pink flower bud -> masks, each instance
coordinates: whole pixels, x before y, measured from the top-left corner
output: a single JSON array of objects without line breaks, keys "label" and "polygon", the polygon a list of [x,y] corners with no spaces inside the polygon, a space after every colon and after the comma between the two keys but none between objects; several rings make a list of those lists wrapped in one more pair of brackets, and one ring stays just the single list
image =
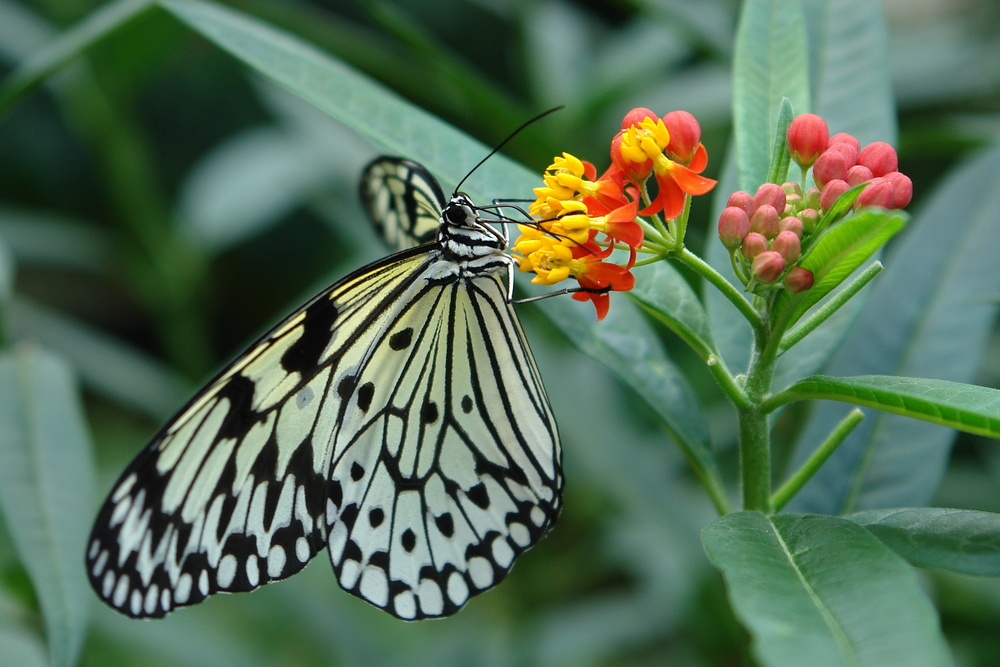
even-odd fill
[{"label": "pink flower bud", "polygon": [[812,186],[807,192],[804,197],[804,207],[818,210],[820,207],[821,192],[818,187]]},{"label": "pink flower bud", "polygon": [[892,207],[894,191],[891,182],[884,178],[877,177],[871,180],[869,184],[861,193],[855,201],[854,207],[871,206],[876,206],[886,208]]},{"label": "pink flower bud", "polygon": [[786,196],[784,190],[778,185],[770,183],[765,183],[759,187],[753,199],[755,207],[767,205],[771,205],[776,211],[783,211],[786,203]]},{"label": "pink flower bud", "polygon": [[751,270],[754,276],[762,283],[766,284],[774,282],[781,274],[784,270],[786,265],[785,261],[779,253],[775,251],[765,251],[757,255],[752,261]]},{"label": "pink flower bud", "polygon": [[838,133],[830,137],[828,144],[828,148],[829,148],[838,143],[845,143],[853,146],[856,150],[860,151],[860,143],[858,139],[848,133],[842,133]]},{"label": "pink flower bud", "polygon": [[728,207],[737,207],[743,209],[749,216],[756,208],[753,202],[753,197],[748,193],[744,191],[735,191],[730,196],[726,205]]},{"label": "pink flower bud", "polygon": [[718,223],[718,231],[720,239],[726,248],[732,250],[740,246],[744,237],[750,232],[750,220],[748,214],[741,208],[733,206],[725,208],[720,217]]},{"label": "pink flower bud", "polygon": [[874,142],[866,147],[861,152],[858,158],[858,163],[870,168],[874,176],[879,177],[883,176],[898,169],[898,160],[895,148],[884,142]]},{"label": "pink flower bud", "polygon": [[802,221],[803,231],[808,233],[812,231],[820,218],[819,212],[815,209],[811,208],[801,210],[797,217]]},{"label": "pink flower bud", "polygon": [[801,239],[804,227],[803,221],[799,217],[793,216],[789,216],[782,218],[779,222],[779,237],[781,232],[789,231],[795,234],[797,237]]},{"label": "pink flower bud", "polygon": [[782,190],[786,193],[786,196],[797,195],[802,196],[802,190],[801,185],[797,182],[792,181],[788,181],[781,185]]},{"label": "pink flower bud", "polygon": [[688,164],[694,156],[700,142],[700,127],[694,116],[686,111],[679,110],[670,112],[663,117],[663,122],[670,135],[670,140],[666,150],[671,157],[684,164]]},{"label": "pink flower bud", "polygon": [[812,287],[814,280],[814,276],[811,271],[802,267],[793,267],[788,273],[785,278],[785,285],[789,292],[793,293],[798,293],[806,290]]},{"label": "pink flower bud", "polygon": [[643,120],[647,118],[657,119],[658,117],[651,109],[641,108],[634,108],[627,113],[623,119],[621,129],[626,129],[632,125],[637,125]]},{"label": "pink flower bud", "polygon": [[872,179],[874,176],[870,169],[862,165],[855,165],[848,170],[846,180],[851,187],[852,187]]},{"label": "pink flower bud", "polygon": [[891,183],[893,187],[893,200],[890,208],[895,209],[900,209],[908,205],[912,198],[913,188],[912,182],[910,178],[898,171],[887,173],[883,178]]},{"label": "pink flower bud", "polygon": [[850,188],[849,184],[844,180],[836,179],[827,183],[822,189],[820,202],[822,211],[829,211],[839,197]]},{"label": "pink flower bud", "polygon": [[789,126],[787,134],[788,147],[792,157],[802,168],[807,168],[813,164],[822,151],[826,148],[829,136],[826,122],[819,116],[812,114],[803,114],[796,117]]},{"label": "pink flower bud", "polygon": [[859,150],[856,145],[844,142],[840,142],[835,144],[830,145],[827,151],[830,152],[838,152],[844,156],[847,167],[849,168],[856,165],[859,155]]},{"label": "pink flower bud", "polygon": [[744,237],[742,245],[742,253],[748,259],[752,259],[768,249],[768,240],[759,233],[751,232]]},{"label": "pink flower bud", "polygon": [[750,230],[761,234],[767,238],[772,238],[779,232],[779,219],[778,214],[774,207],[769,205],[761,205],[750,218]]},{"label": "pink flower bud", "polygon": [[814,179],[818,185],[822,188],[831,181],[836,180],[846,180],[848,165],[845,157],[840,152],[828,150],[819,157],[813,167],[813,173]]},{"label": "pink flower bud", "polygon": [[798,259],[801,251],[801,246],[799,238],[793,231],[782,231],[777,235],[772,244],[771,250],[778,252],[787,264],[792,264]]}]

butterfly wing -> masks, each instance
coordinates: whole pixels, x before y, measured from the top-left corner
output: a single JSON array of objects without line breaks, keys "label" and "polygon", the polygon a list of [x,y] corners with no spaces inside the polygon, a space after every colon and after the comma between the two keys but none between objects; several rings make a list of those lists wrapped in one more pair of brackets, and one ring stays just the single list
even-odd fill
[{"label": "butterfly wing", "polygon": [[439,286],[429,283],[411,296],[411,305],[385,326],[375,352],[359,362],[345,379],[356,389],[345,405],[345,425],[336,435],[331,462],[331,495],[327,516],[330,557],[342,588],[399,617],[408,620],[448,615],[458,610],[469,598],[497,584],[507,574],[515,557],[540,539],[558,518],[562,484],[560,444],[541,380],[506,295],[506,285],[495,272]]},{"label": "butterfly wing", "polygon": [[414,249],[366,267],[339,282],[281,322],[214,379],[177,413],[125,470],[98,514],[89,543],[86,562],[91,584],[104,602],[133,617],[160,617],[178,606],[194,604],[217,591],[246,591],[297,572],[324,546],[330,446],[341,419],[342,396],[337,392],[340,355],[353,344],[364,345],[378,332],[355,333],[361,322],[378,321],[380,310],[403,294],[431,260],[429,251]]},{"label": "butterfly wing", "polygon": [[400,158],[383,156],[371,162],[365,169],[361,178],[360,195],[368,214],[382,237],[392,249],[397,251],[434,241],[440,224],[440,215],[447,201],[437,180],[420,164]]},{"label": "butterfly wing", "polygon": [[157,617],[221,591],[244,591],[294,574],[327,543],[342,587],[403,619],[450,615],[470,597],[501,581],[518,554],[542,537],[558,515],[562,482],[558,436],[538,374],[497,273],[465,275],[433,245],[402,252],[355,272],[285,319],[210,383],[168,423],[122,475],[98,515],[88,548],[87,567],[92,585],[104,602],[133,617]]}]

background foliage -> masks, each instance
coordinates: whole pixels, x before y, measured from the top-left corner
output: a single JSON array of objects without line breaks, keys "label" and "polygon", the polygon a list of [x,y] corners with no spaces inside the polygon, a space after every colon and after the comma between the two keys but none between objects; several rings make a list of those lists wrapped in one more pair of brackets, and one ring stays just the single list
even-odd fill
[{"label": "background foliage", "polygon": [[[735,2],[512,0],[409,2],[233,1],[228,6],[307,40],[348,66],[328,91],[316,73],[267,59],[201,5],[171,0],[142,12],[143,2],[116,2],[100,14],[91,0],[0,0],[0,73],[22,77],[55,34],[87,20],[56,60],[124,17],[137,15],[8,111],[0,127],[0,285],[5,351],[0,359],[0,503],[24,510],[0,528],[0,664],[145,665],[544,665],[745,664],[744,637],[725,600],[721,577],[705,557],[698,532],[715,514],[660,422],[665,414],[569,345],[547,318],[570,324],[590,318],[589,306],[555,300],[520,309],[558,416],[566,452],[566,508],[555,532],[522,558],[506,582],[445,622],[403,624],[340,591],[322,556],[302,574],[249,595],[222,596],[154,623],[132,622],[97,604],[84,582],[82,548],[95,506],[120,470],[193,388],[282,314],[351,269],[386,253],[364,221],[354,192],[365,161],[387,150],[423,161],[451,185],[486,151],[434,120],[385,103],[363,74],[489,146],[538,110],[564,103],[567,109],[527,130],[504,152],[537,173],[563,149],[605,166],[609,139],[632,106],[692,111],[701,122],[716,178],[730,141]],[[884,2],[886,39],[855,45],[851,20],[882,21],[871,2],[805,3],[812,71],[819,114],[833,104],[821,91],[849,89],[858,80],[824,81],[843,59],[888,56],[899,121],[900,169],[915,180],[914,224],[886,253],[887,270],[827,371],[903,373],[1000,386],[995,320],[998,291],[994,266],[1000,85],[997,7],[988,0]],[[986,440],[936,427],[889,418],[867,420],[850,448],[796,500],[796,511],[841,512],[907,503],[1000,511],[1000,452]],[[921,572],[959,665],[989,665],[1000,651],[1000,586],[997,581]],[[681,372],[706,409],[707,435],[735,483],[735,421],[706,373],[678,340],[651,321],[638,320],[607,335],[654,328],[666,345],[637,352],[670,372]],[[778,420],[779,476],[844,413],[793,407]],[[524,195],[533,177],[498,159],[469,184],[477,199]],[[266,67],[287,72],[285,87],[312,82],[313,102],[338,118],[356,118],[373,104],[368,126],[352,129],[254,71]],[[707,203],[699,202],[689,239],[697,250],[713,248],[714,232]],[[875,481],[851,487],[848,472],[867,451],[875,451]],[[395,144],[393,127],[428,123],[424,143]],[[833,114],[850,124],[868,107],[848,100]],[[579,345],[601,355],[610,341],[581,334]],[[909,273],[891,274],[893,255],[908,258]],[[888,125],[861,140],[895,140]],[[625,378],[629,386],[649,386],[650,378]],[[915,446],[868,448],[873,441]],[[724,353],[743,349],[718,339]],[[361,136],[382,135],[378,146]]]}]

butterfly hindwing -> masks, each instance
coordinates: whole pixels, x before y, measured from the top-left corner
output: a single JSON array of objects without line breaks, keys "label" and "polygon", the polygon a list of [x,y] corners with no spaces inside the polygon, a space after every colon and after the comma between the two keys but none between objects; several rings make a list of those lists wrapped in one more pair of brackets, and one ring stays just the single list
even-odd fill
[{"label": "butterfly hindwing", "polygon": [[379,347],[351,381],[359,388],[345,409],[365,413],[367,420],[350,422],[361,430],[339,430],[330,469],[339,496],[328,506],[329,548],[334,567],[342,587],[399,617],[411,619],[448,615],[459,608],[472,596],[497,584],[506,574],[516,556],[543,536],[558,514],[562,482],[559,443],[538,374],[506,297],[506,287],[495,274],[453,284],[443,289],[424,289],[384,332]]},{"label": "butterfly hindwing", "polygon": [[372,161],[363,172],[360,189],[362,201],[378,232],[392,249],[400,250],[434,241],[440,224],[440,215],[447,202],[440,186],[435,178],[421,164],[400,158],[383,156]]}]

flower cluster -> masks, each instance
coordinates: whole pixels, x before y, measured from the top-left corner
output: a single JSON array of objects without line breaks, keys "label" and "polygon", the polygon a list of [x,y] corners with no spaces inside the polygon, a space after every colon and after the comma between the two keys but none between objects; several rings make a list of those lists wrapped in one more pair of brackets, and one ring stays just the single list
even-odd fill
[{"label": "flower cluster", "polygon": [[[599,321],[608,313],[611,291],[627,291],[636,284],[632,271],[638,252],[663,252],[682,247],[683,233],[668,233],[659,216],[675,231],[674,220],[685,217],[688,196],[705,194],[716,182],[699,175],[707,165],[707,153],[700,141],[700,127],[692,115],[679,110],[660,118],[648,109],[636,108],[625,115],[621,130],[611,141],[611,166],[598,178],[594,165],[567,153],[555,158],[543,175],[544,186],[534,189],[537,198],[529,209],[536,223],[518,225],[521,235],[513,245],[521,271],[534,271],[533,282],[551,286],[571,277],[580,285],[573,293],[574,299],[594,302]],[[624,265],[609,261],[615,248],[629,252]],[[651,199],[645,184],[652,177],[656,184],[656,195]],[[653,216],[653,227],[639,216]],[[649,233],[654,235],[656,244],[650,244]],[[640,211],[640,200],[647,204]]]},{"label": "flower cluster", "polygon": [[905,208],[912,196],[912,181],[897,170],[898,161],[895,149],[883,142],[875,142],[861,149],[858,140],[850,134],[840,133],[830,137],[824,119],[812,114],[803,114],[794,119],[787,130],[788,147],[792,158],[802,167],[804,177],[810,166],[817,186],[804,193],[799,183],[787,182],[782,185],[767,183],[761,186],[754,195],[741,191],[732,193],[718,221],[719,238],[730,251],[736,273],[753,291],[783,287],[795,294],[813,286],[813,276],[809,270],[796,265],[801,255],[803,241],[823,230],[817,228],[824,215],[847,190],[863,183],[868,184],[854,202],[854,207],[873,206],[894,209]]}]

